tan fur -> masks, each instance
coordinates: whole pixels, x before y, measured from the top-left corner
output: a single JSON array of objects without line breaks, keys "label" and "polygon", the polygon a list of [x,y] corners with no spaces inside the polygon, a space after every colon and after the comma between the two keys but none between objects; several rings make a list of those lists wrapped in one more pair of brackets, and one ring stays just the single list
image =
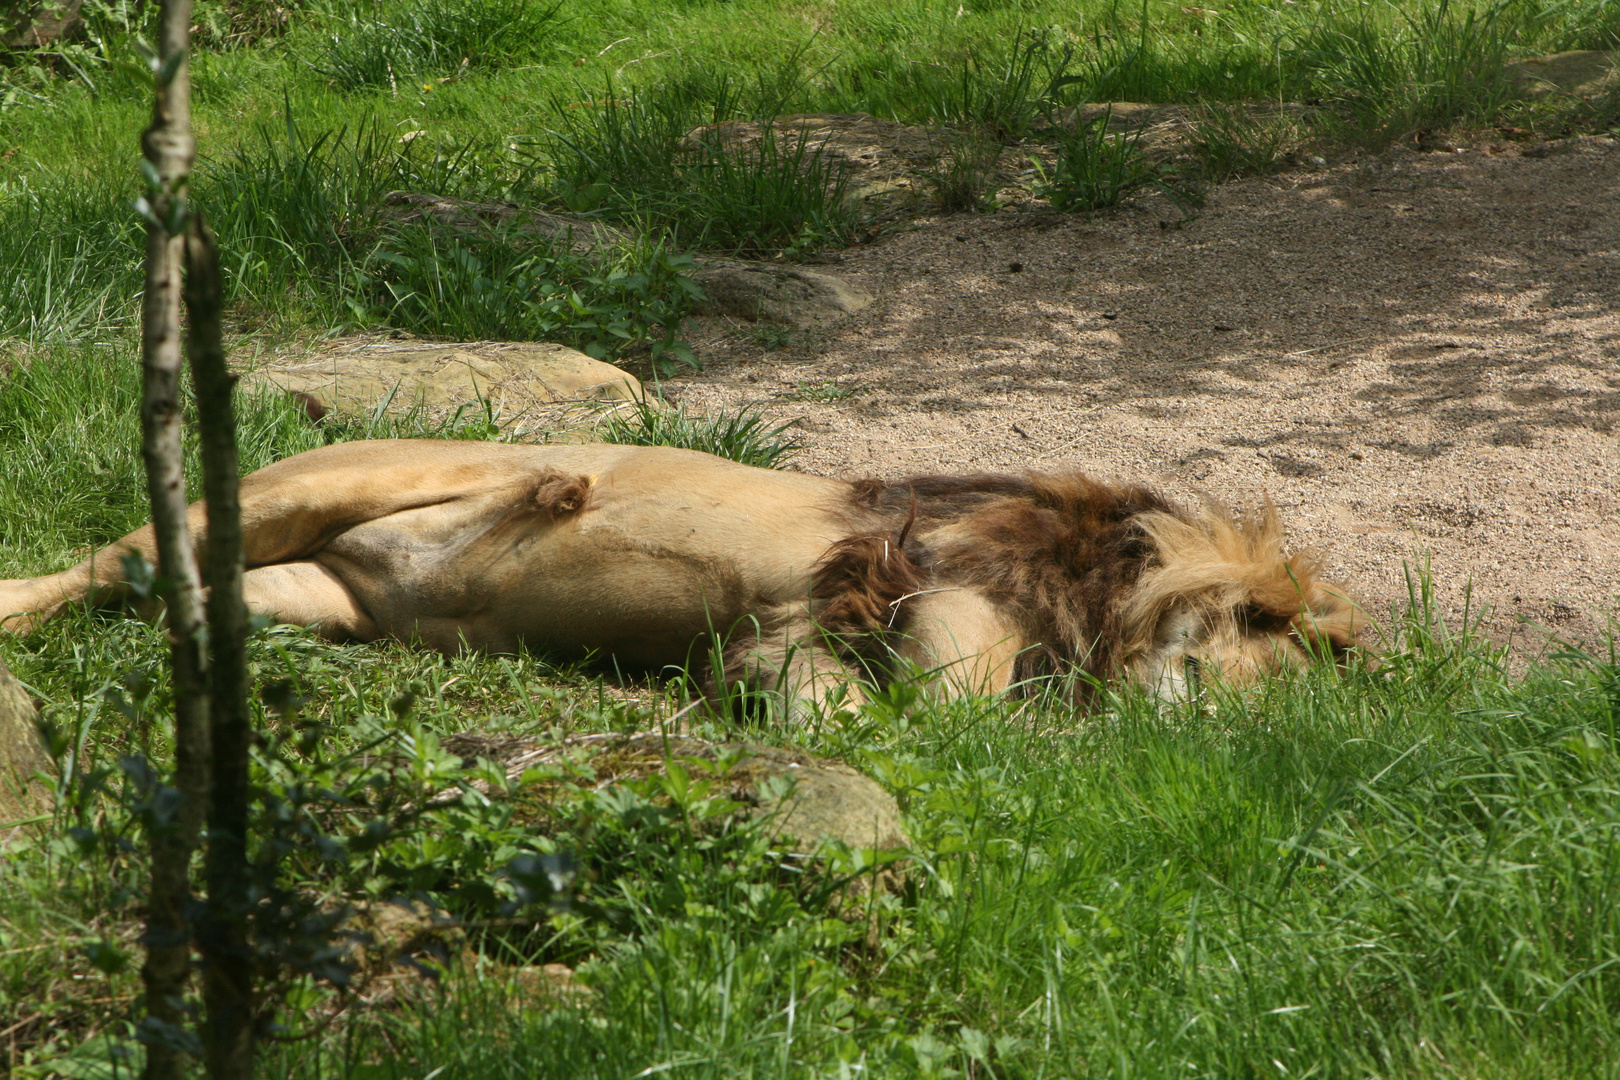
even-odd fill
[{"label": "tan fur", "polygon": [[[1186,692],[1185,666],[1242,680],[1343,652],[1354,644],[1360,615],[1343,593],[1321,583],[1312,559],[1286,553],[1273,511],[1238,520],[1216,506],[1185,512],[1147,489],[1104,485],[1079,475],[921,477],[899,483],[843,481],[758,469],[683,450],[610,446],[534,446],[421,440],[339,444],[287,459],[243,479],[248,604],[259,614],[312,627],[335,639],[400,638],[446,651],[537,649],[610,656],[619,664],[652,668],[701,662],[717,637],[728,640],[717,679],[780,692],[791,702],[823,699],[856,679],[879,683],[919,668],[942,696],[1019,690],[1044,677],[1080,675],[1077,694],[1099,679],[1127,677],[1168,695]],[[23,634],[70,602],[118,602],[127,590],[120,559],[125,550],[154,555],[150,526],[57,575],[0,583],[0,625]],[[201,553],[202,510],[196,506],[190,520]]]},{"label": "tan fur", "polygon": [[1143,572],[1122,611],[1120,664],[1140,670],[1156,649],[1156,636],[1171,611],[1189,613],[1201,623],[1209,639],[1187,654],[1199,661],[1211,661],[1229,677],[1249,677],[1303,662],[1313,653],[1339,660],[1353,646],[1364,624],[1360,610],[1343,592],[1320,581],[1318,560],[1308,553],[1285,553],[1281,523],[1272,506],[1252,515],[1239,517],[1215,503],[1189,514],[1153,513],[1142,515],[1138,523],[1155,548],[1153,563]]}]

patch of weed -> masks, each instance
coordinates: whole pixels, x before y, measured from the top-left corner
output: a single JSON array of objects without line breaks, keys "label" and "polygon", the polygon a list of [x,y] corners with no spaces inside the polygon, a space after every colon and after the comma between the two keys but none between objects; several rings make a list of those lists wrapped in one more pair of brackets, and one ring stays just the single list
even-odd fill
[{"label": "patch of weed", "polygon": [[0,338],[12,337],[32,341],[74,339],[123,322],[131,316],[142,279],[143,231],[139,219],[127,211],[128,201],[121,184],[107,178],[77,186],[76,197],[70,197],[59,180],[47,177],[32,183],[27,177],[0,183],[0,255],[12,269],[0,282]]},{"label": "patch of weed", "polygon": [[1250,106],[1217,104],[1199,108],[1192,116],[1190,142],[1204,179],[1216,184],[1240,177],[1270,173],[1288,164],[1295,155],[1301,141],[1299,120],[1285,113],[1266,114]]},{"label": "patch of weed", "polygon": [[1169,185],[1175,174],[1172,167],[1149,161],[1141,145],[1142,131],[1116,132],[1110,130],[1111,109],[1106,109],[1097,116],[1062,134],[1055,143],[1055,160],[1049,168],[1038,159],[1032,159],[1037,169],[1036,194],[1048,199],[1055,210],[1087,213],[1119,205],[1144,190],[1153,189],[1170,195],[1180,204],[1186,197]]},{"label": "patch of weed", "polygon": [[800,383],[792,390],[783,395],[787,400],[828,404],[844,401],[854,396],[858,389],[853,385],[828,381],[816,384]]},{"label": "patch of weed", "polygon": [[653,400],[644,400],[608,415],[598,426],[598,433],[605,442],[641,446],[667,446],[701,451],[750,465],[767,468],[781,468],[802,445],[788,433],[793,421],[771,425],[758,409],[743,409],[707,417],[690,415],[681,407],[662,406]]},{"label": "patch of weed", "polygon": [[353,287],[357,256],[371,245],[383,222],[384,197],[390,190],[415,187],[418,169],[410,154],[375,118],[356,125],[307,133],[295,121],[290,105],[279,123],[262,123],[228,155],[201,163],[195,188],[197,202],[209,211],[224,255],[227,285],[236,301],[268,311],[305,304],[330,321],[346,314],[342,293]]},{"label": "patch of weed", "polygon": [[1454,4],[1449,0],[1434,0],[1407,10],[1398,10],[1390,23],[1368,14],[1333,16],[1302,34],[1288,59],[1300,72],[1310,97],[1321,98],[1330,107],[1323,112],[1341,142],[1382,148],[1404,135],[1492,115],[1508,100],[1510,87],[1506,69],[1515,29],[1503,6],[1481,10]]},{"label": "patch of weed", "polygon": [[938,209],[947,213],[976,213],[996,210],[997,166],[1003,143],[994,139],[962,135],[947,143],[932,167],[921,171],[920,175]]},{"label": "patch of weed", "polygon": [[767,351],[778,351],[787,347],[793,342],[794,336],[792,328],[776,323],[762,321],[754,324],[747,333],[750,338],[756,345]]},{"label": "patch of weed", "polygon": [[539,194],[576,213],[591,213],[668,229],[681,245],[756,255],[803,254],[846,241],[854,233],[855,217],[847,196],[849,176],[844,163],[813,145],[808,131],[781,130],[768,119],[746,130],[734,124],[740,105],[730,80],[664,81],[626,95],[610,83],[601,96],[556,107],[557,129],[534,145],[535,169],[530,183]]},{"label": "patch of weed", "polygon": [[1077,46],[1055,30],[1021,30],[1005,45],[972,52],[963,60],[958,87],[938,108],[941,118],[1006,145],[1026,137],[1040,120],[1050,120],[1054,111],[1064,103],[1063,91],[1087,80],[1071,71]]},{"label": "patch of weed", "polygon": [[397,90],[400,83],[432,76],[450,76],[470,68],[489,68],[532,61],[544,54],[562,5],[534,0],[394,0],[377,6],[336,5],[325,14],[322,25],[323,46],[305,61],[344,91],[380,88]]},{"label": "patch of weed", "polygon": [[541,340],[564,342],[602,360],[646,345],[655,369],[666,375],[677,362],[698,367],[692,351],[678,336],[684,315],[703,294],[685,274],[693,266],[690,256],[673,253],[657,241],[630,242],[610,252],[586,256],[571,251],[567,242],[527,235],[516,225],[491,226],[479,232],[422,223],[388,231],[369,252],[359,280],[376,285],[373,294],[379,321],[419,333],[462,340]]}]

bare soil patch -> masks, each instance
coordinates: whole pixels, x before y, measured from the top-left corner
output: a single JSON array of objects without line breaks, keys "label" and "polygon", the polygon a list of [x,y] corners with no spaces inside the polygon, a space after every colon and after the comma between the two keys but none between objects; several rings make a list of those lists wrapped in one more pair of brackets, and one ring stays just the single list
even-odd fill
[{"label": "bare soil patch", "polygon": [[1230,183],[1214,190],[1199,219],[1182,225],[1172,207],[1147,204],[1088,219],[1027,205],[995,215],[932,218],[831,259],[833,271],[878,299],[831,330],[803,332],[784,350],[756,327],[726,319],[700,319],[691,336],[707,368],[668,387],[703,410],[767,401],[774,412],[797,417],[810,442],[800,468],[849,476],[955,471],[1078,468],[1106,476],[1151,480],[1187,498],[1201,491],[1237,503],[1274,499],[1300,541],[1320,547],[1376,615],[1407,599],[1406,570],[1429,564],[1448,620],[1486,606],[1485,631],[1527,655],[1546,647],[1548,635],[1598,645],[1620,604],[1620,143],[1589,137],[1538,146],[1480,143],[1440,154],[1399,151],[1325,169]]}]

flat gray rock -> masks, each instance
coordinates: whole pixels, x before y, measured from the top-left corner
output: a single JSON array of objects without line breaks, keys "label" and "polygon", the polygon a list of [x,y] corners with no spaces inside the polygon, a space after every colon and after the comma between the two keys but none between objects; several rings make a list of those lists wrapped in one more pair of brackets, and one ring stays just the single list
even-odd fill
[{"label": "flat gray rock", "polygon": [[724,315],[747,320],[772,322],[798,328],[811,328],[830,324],[871,306],[872,295],[835,276],[797,267],[741,262],[718,261],[701,264],[691,276],[708,298],[699,308],[701,314]]},{"label": "flat gray rock", "polygon": [[1530,98],[1559,93],[1582,97],[1593,97],[1620,86],[1620,51],[1575,50],[1521,61],[1507,65],[1506,70],[1519,94]]},{"label": "flat gray rock", "polygon": [[255,367],[244,377],[244,389],[273,388],[296,396],[316,420],[327,412],[368,415],[381,407],[397,412],[421,406],[437,417],[456,414],[483,416],[486,401],[497,424],[508,431],[560,433],[578,438],[593,425],[604,403],[640,401],[644,393],[640,381],[630,373],[562,345],[542,343],[404,343],[391,341],[343,344],[321,353],[280,359]]}]

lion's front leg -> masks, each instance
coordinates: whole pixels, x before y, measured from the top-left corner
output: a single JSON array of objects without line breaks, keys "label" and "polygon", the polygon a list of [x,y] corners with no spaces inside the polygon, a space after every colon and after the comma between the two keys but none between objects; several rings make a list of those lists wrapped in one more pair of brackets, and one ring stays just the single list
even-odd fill
[{"label": "lion's front leg", "polygon": [[820,628],[814,622],[803,604],[790,604],[774,609],[757,622],[738,625],[724,655],[724,677],[727,684],[773,695],[782,703],[784,715],[799,720],[814,708],[824,708],[835,703],[856,708],[867,700],[860,678],[833,652]]},{"label": "lion's front leg", "polygon": [[1017,629],[990,599],[970,588],[949,588],[926,592],[905,601],[911,608],[905,612],[905,638],[897,645],[897,655],[924,671],[930,693],[943,698],[1004,693],[1009,687],[1023,643]]}]

